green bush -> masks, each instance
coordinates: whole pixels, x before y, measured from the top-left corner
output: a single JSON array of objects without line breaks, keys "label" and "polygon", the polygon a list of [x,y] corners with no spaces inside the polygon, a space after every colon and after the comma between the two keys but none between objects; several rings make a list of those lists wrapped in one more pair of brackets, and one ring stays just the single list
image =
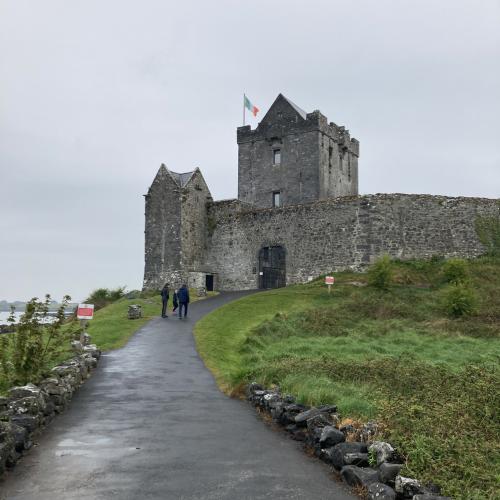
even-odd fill
[{"label": "green bush", "polygon": [[368,271],[368,283],[369,285],[381,290],[387,290],[391,284],[393,273],[393,265],[391,259],[389,255],[383,255],[376,260],[370,267]]},{"label": "green bush", "polygon": [[473,289],[463,282],[457,282],[459,283],[454,283],[445,288],[444,295],[445,309],[448,315],[454,317],[471,316],[476,312],[477,304],[477,299]]},{"label": "green bush", "polygon": [[93,291],[90,295],[85,301],[87,303],[94,304],[94,310],[98,310],[101,309],[107,305],[117,301],[124,296],[125,286],[114,289],[100,288]]},{"label": "green bush", "polygon": [[[25,384],[29,382],[37,382],[44,371],[52,366],[68,353],[70,340],[74,334],[70,329],[61,329],[66,317],[64,312],[72,298],[65,296],[56,313],[55,319],[51,322],[49,315],[50,295],[46,295],[44,302],[35,297],[27,303],[25,312],[21,317],[14,333],[0,335],[0,389],[5,390],[9,385],[18,384]],[[8,321],[14,324],[14,307]]]},{"label": "green bush", "polygon": [[467,282],[469,278],[469,270],[467,260],[457,258],[453,258],[446,261],[443,266],[443,273],[445,278],[448,283],[458,284]]},{"label": "green bush", "polygon": [[493,256],[500,256],[500,216],[479,216],[476,218],[475,225],[476,233],[480,241],[486,248],[487,254]]}]

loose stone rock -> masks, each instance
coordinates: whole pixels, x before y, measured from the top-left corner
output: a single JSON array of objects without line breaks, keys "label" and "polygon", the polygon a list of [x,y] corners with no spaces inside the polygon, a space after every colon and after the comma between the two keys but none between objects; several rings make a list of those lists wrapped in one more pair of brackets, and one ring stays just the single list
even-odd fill
[{"label": "loose stone rock", "polygon": [[8,408],[10,413],[14,415],[22,415],[26,414],[33,415],[37,415],[44,412],[46,408],[46,404],[43,397],[37,397],[31,396],[13,400],[9,403]]},{"label": "loose stone rock", "polygon": [[312,433],[314,429],[319,429],[321,430],[326,427],[331,427],[332,422],[327,414],[319,414],[315,416],[308,419],[306,423],[307,429]]},{"label": "loose stone rock", "polygon": [[329,461],[336,469],[340,470],[343,466],[348,465],[345,461],[345,455],[353,453],[367,453],[367,447],[364,443],[354,442],[344,442],[338,444],[333,447],[324,450],[323,454],[328,462]]},{"label": "loose stone rock", "polygon": [[314,407],[302,412],[295,416],[295,422],[296,424],[306,426],[307,424],[307,420],[320,414],[321,412],[318,408]]},{"label": "loose stone rock", "polygon": [[31,383],[29,383],[24,386],[17,386],[12,388],[8,391],[10,400],[22,398],[32,396],[40,396],[41,392],[40,388]]},{"label": "loose stone rock", "polygon": [[142,316],[142,309],[140,305],[134,304],[128,306],[128,319],[140,319]]},{"label": "loose stone rock", "polygon": [[399,473],[402,467],[402,464],[395,464],[384,462],[378,467],[379,480],[384,483],[394,483],[396,477]]},{"label": "loose stone rock", "polygon": [[377,465],[381,465],[383,463],[391,460],[393,456],[394,452],[394,448],[388,443],[379,441],[374,441],[369,447],[369,452],[375,453],[377,462]]},{"label": "loose stone rock", "polygon": [[322,431],[319,441],[322,447],[325,448],[335,446],[335,445],[345,441],[345,435],[339,430],[331,426],[325,426]]},{"label": "loose stone rock", "polygon": [[11,422],[26,429],[29,433],[33,433],[41,424],[41,420],[40,416],[36,415],[13,415],[11,418]]},{"label": "loose stone rock", "polygon": [[369,485],[367,495],[368,500],[395,500],[396,496],[396,492],[391,487],[381,483],[377,482]]},{"label": "loose stone rock", "polygon": [[256,391],[263,391],[264,389],[265,388],[261,385],[256,383],[257,382],[253,382],[247,386],[247,397],[253,396],[254,395]]},{"label": "loose stone rock", "polygon": [[344,453],[343,460],[345,465],[356,465],[360,467],[365,467],[369,466],[369,457],[367,453]]},{"label": "loose stone rock", "polygon": [[323,405],[317,408],[322,413],[329,413],[327,414],[337,413],[337,405]]},{"label": "loose stone rock", "polygon": [[13,438],[15,446],[16,451],[21,452],[21,451],[30,449],[32,445],[28,432],[25,428],[15,424],[10,423],[10,432]]},{"label": "loose stone rock", "polygon": [[101,354],[101,352],[97,347],[95,344],[92,344],[84,346],[84,352],[90,353],[94,358],[99,359]]},{"label": "loose stone rock", "polygon": [[14,447],[14,442],[11,436],[10,439],[6,439],[6,437],[4,442],[0,442],[0,474],[4,471],[8,460],[11,455],[15,450]]},{"label": "loose stone rock", "polygon": [[398,475],[395,479],[395,491],[399,494],[406,498],[413,498],[414,495],[422,494],[426,493],[421,483],[417,480],[412,478],[408,478]]},{"label": "loose stone rock", "polygon": [[292,403],[283,407],[284,412],[281,417],[280,422],[282,425],[295,424],[295,417],[307,408],[303,405],[297,404]]},{"label": "loose stone rock", "polygon": [[341,470],[341,475],[344,480],[351,486],[361,486],[368,487],[370,484],[378,482],[378,476],[377,471],[371,468],[364,468],[358,467],[354,465],[345,465]]},{"label": "loose stone rock", "polygon": [[83,352],[83,346],[81,342],[76,340],[73,340],[71,343],[71,347],[74,352],[79,354]]}]

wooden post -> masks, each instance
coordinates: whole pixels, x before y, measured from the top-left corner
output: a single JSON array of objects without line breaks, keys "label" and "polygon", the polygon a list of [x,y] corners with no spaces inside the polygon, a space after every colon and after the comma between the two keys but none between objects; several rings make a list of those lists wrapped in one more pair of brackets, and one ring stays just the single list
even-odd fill
[{"label": "wooden post", "polygon": [[81,319],[80,322],[81,329],[80,338],[80,342],[82,345],[83,347],[84,343],[84,338],[88,321],[83,319]]}]

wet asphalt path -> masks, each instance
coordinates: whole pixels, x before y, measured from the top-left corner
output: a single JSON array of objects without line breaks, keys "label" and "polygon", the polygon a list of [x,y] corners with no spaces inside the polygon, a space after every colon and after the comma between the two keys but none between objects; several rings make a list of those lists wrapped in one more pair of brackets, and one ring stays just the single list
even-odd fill
[{"label": "wet asphalt path", "polygon": [[56,418],[44,432],[38,443],[0,483],[0,498],[12,500],[161,499],[319,499],[350,500],[355,499],[332,477],[327,466],[304,455],[300,445],[263,423],[247,403],[229,398],[220,393],[212,377],[197,354],[191,329],[197,320],[220,305],[240,297],[243,293],[225,294],[192,304],[186,321],[174,317],[154,319],[141,329],[123,349],[104,355],[93,375],[74,397],[68,411]]}]

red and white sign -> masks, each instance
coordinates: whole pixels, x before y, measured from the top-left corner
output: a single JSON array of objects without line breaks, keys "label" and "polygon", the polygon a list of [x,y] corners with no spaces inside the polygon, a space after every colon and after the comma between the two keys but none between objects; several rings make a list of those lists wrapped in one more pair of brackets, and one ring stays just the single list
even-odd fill
[{"label": "red and white sign", "polygon": [[94,309],[94,305],[92,304],[80,304],[78,305],[77,314],[77,318],[86,320],[93,319]]},{"label": "red and white sign", "polygon": [[332,276],[326,276],[325,279],[325,284],[328,285],[333,285],[335,281],[334,277]]}]

